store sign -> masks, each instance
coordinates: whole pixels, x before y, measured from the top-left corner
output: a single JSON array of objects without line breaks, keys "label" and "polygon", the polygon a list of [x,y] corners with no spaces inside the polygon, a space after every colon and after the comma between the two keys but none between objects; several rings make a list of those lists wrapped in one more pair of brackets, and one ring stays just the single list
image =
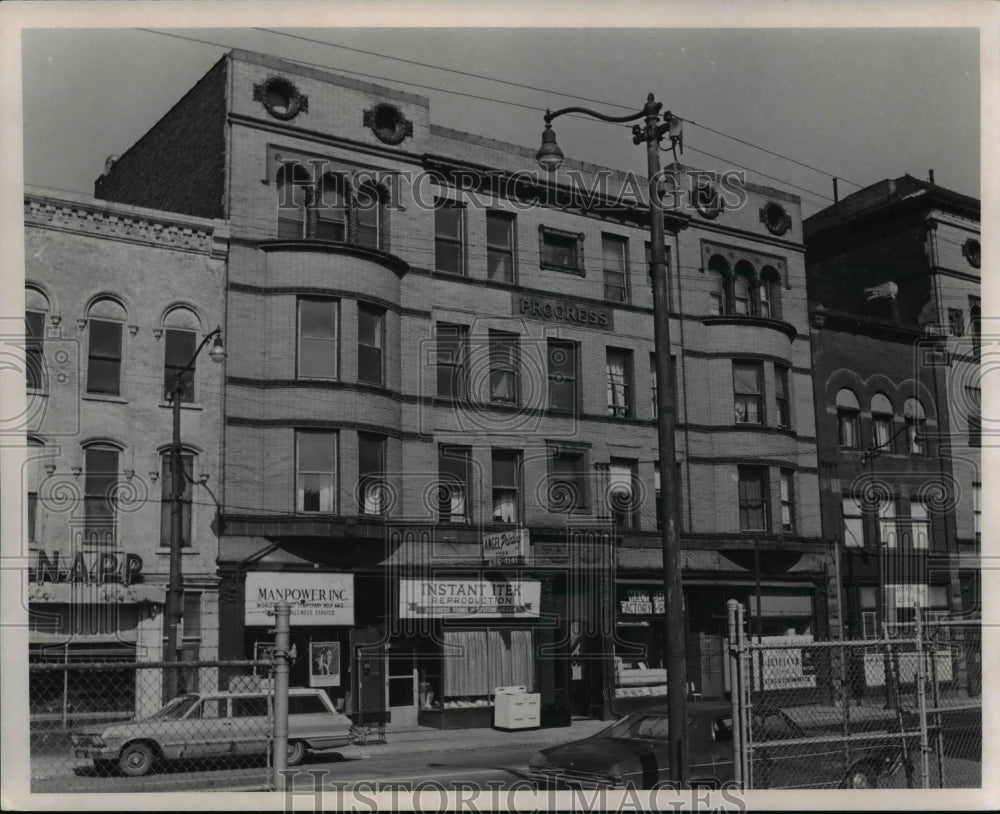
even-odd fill
[{"label": "store sign", "polygon": [[912,609],[914,605],[924,608],[928,607],[928,584],[891,584],[886,586],[887,590],[894,596],[893,606],[898,609],[901,608]]},{"label": "store sign", "polygon": [[[761,639],[764,649],[753,651],[752,679],[755,689],[769,690],[807,688],[816,687],[815,666],[812,661],[812,650],[786,645],[803,645],[813,643],[812,635],[788,635],[786,636],[766,636]],[[783,646],[771,649],[767,648],[768,643]]]},{"label": "store sign", "polygon": [[273,609],[277,602],[284,601],[291,605],[290,625],[321,625],[350,626],[354,624],[354,583],[352,574],[322,573],[251,572],[246,575],[245,598],[245,625],[274,625]]},{"label": "store sign", "polygon": [[29,583],[41,584],[48,583],[96,584],[116,583],[126,585],[142,582],[143,559],[134,553],[88,552],[77,552],[72,559],[63,558],[60,551],[49,552],[38,550],[34,568],[29,568]]},{"label": "store sign", "polygon": [[491,534],[485,534],[482,539],[482,555],[485,562],[490,565],[517,565],[524,564],[527,559],[530,539],[528,530],[523,528]]},{"label": "store sign", "polygon": [[563,298],[528,295],[515,293],[512,296],[512,311],[515,316],[526,317],[534,317],[581,327],[588,327],[614,331],[613,312],[610,308],[581,304]]},{"label": "store sign", "polygon": [[516,580],[504,581],[472,580],[400,580],[400,619],[436,618],[535,618],[539,617],[540,591],[540,582]]},{"label": "store sign", "polygon": [[660,589],[651,589],[644,587],[638,587],[618,586],[618,592],[619,610],[621,615],[631,616],[640,615],[663,615],[665,611],[664,591]]}]

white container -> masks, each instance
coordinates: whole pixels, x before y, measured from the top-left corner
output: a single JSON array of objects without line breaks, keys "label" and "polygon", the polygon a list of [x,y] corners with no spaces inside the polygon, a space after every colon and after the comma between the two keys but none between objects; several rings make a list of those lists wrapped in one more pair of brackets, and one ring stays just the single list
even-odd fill
[{"label": "white container", "polygon": [[494,699],[494,728],[509,730],[536,728],[540,726],[540,693],[528,693],[525,686],[496,687]]}]

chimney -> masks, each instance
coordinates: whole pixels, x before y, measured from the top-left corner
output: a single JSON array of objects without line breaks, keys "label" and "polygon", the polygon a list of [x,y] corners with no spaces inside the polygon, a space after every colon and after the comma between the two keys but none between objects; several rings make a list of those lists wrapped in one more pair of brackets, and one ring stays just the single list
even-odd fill
[{"label": "chimney", "polygon": [[929,183],[933,185],[935,184],[934,172],[933,168],[928,171],[929,175]]}]

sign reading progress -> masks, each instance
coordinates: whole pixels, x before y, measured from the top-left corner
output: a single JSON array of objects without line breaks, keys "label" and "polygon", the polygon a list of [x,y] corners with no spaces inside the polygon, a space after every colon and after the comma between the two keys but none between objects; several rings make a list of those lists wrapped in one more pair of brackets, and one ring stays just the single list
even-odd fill
[{"label": "sign reading progress", "polygon": [[354,583],[352,574],[326,573],[251,572],[246,575],[245,600],[245,624],[274,626],[273,608],[278,601],[287,601],[291,606],[290,625],[321,625],[350,626],[354,624]]},{"label": "sign reading progress", "polygon": [[463,580],[405,580],[400,580],[400,610],[399,615],[401,619],[428,618],[535,618],[539,617],[540,582],[515,580],[507,581]]},{"label": "sign reading progress", "polygon": [[614,331],[613,311],[605,307],[581,303],[562,298],[512,293],[512,315],[520,317],[535,318],[567,324],[579,327],[587,327],[610,331]]}]

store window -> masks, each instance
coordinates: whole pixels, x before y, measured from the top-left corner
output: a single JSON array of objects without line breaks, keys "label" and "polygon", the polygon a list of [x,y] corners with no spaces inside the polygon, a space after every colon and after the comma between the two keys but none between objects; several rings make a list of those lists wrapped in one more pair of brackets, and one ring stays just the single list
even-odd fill
[{"label": "store window", "polygon": [[744,466],[738,466],[739,515],[739,526],[741,531],[768,531],[768,498],[769,488],[766,467]]},{"label": "store window", "polygon": [[439,471],[438,500],[438,520],[443,523],[466,523],[471,521],[470,505],[471,448],[465,447],[441,445],[439,449],[438,467]]},{"label": "store window", "polygon": [[520,396],[519,391],[519,339],[517,334],[491,330],[489,336],[490,389],[489,400],[494,403],[518,405]]},{"label": "store window", "polygon": [[358,304],[358,382],[381,385],[385,382],[383,354],[385,310],[366,304]]},{"label": "store window", "polygon": [[335,513],[337,509],[336,497],[338,462],[338,434],[334,432],[323,432],[298,430],[296,434],[296,511],[306,513]]},{"label": "store window", "polygon": [[873,396],[871,404],[873,437],[873,447],[884,452],[893,453],[893,407],[888,397],[881,393],[877,393]]},{"label": "store window", "polygon": [[780,475],[781,524],[782,532],[788,534],[795,533],[795,504],[794,471],[783,469]]},{"label": "store window", "polygon": [[[172,458],[171,450],[166,450],[160,453],[161,463],[161,479],[160,546],[167,546],[171,545],[172,527],[172,508],[174,492]],[[192,507],[194,468],[195,456],[191,452],[183,451],[181,457],[184,477],[181,486],[181,548],[192,547],[193,512]]]},{"label": "store window", "polygon": [[577,343],[565,340],[549,339],[547,343],[549,408],[556,411],[575,413],[577,409],[578,394],[577,379],[578,364],[577,357]]},{"label": "store window", "polygon": [[358,483],[359,509],[362,514],[378,516],[385,515],[387,508],[387,493],[385,479],[385,456],[386,440],[384,436],[366,433],[358,433],[359,461],[359,479]]},{"label": "store window", "polygon": [[120,449],[104,444],[95,444],[84,449],[85,472],[84,479],[85,520],[84,531],[84,541],[86,545],[94,547],[114,547],[116,542],[117,498],[116,494],[119,477],[119,463]]},{"label": "store window", "polygon": [[533,632],[529,629],[490,628],[473,630],[443,630],[444,662],[442,666],[443,709],[492,705],[495,688],[503,686],[524,686],[528,692],[535,692],[536,685]]},{"label": "store window", "polygon": [[836,407],[838,423],[838,432],[839,446],[854,449],[859,448],[860,444],[859,421],[859,404],[856,396],[853,391],[847,388],[843,388],[838,391],[836,398]]},{"label": "store window", "polygon": [[549,477],[548,500],[549,510],[555,512],[572,512],[585,511],[589,505],[589,493],[587,481],[587,452],[585,448],[562,444],[549,444]]},{"label": "store window", "polygon": [[436,349],[437,395],[442,398],[461,399],[467,396],[468,326],[438,322],[436,326]]},{"label": "store window", "polygon": [[584,271],[583,260],[583,233],[575,233],[539,225],[541,267],[583,275]]},{"label": "store window", "polygon": [[628,301],[627,269],[628,269],[627,256],[628,242],[626,238],[612,235],[602,235],[602,242],[604,286],[604,299],[611,302],[624,303]]},{"label": "store window", "polygon": [[516,221],[514,216],[506,212],[487,211],[486,216],[487,270],[488,279],[508,283],[514,283],[515,277],[514,228]]},{"label": "store window", "polygon": [[492,454],[492,518],[494,522],[515,524],[519,522],[521,515],[521,492],[522,452],[517,450],[505,450],[493,449]]},{"label": "store window", "polygon": [[858,498],[846,494],[842,499],[843,540],[846,548],[864,548],[864,523],[862,507]]},{"label": "store window", "polygon": [[920,401],[909,397],[904,404],[904,419],[907,429],[908,452],[912,455],[926,455],[926,443],[924,439],[925,425],[925,416],[924,409]]},{"label": "store window", "polygon": [[88,349],[87,392],[93,394],[117,396],[121,395],[121,377],[123,328],[126,317],[124,307],[111,299],[102,299],[93,304],[88,313]]},{"label": "store window", "polygon": [[632,417],[633,412],[632,361],[633,354],[631,350],[616,348],[607,348],[606,353],[607,394],[608,414],[616,418]]},{"label": "store window", "polygon": [[337,379],[339,371],[339,354],[338,345],[339,323],[339,300],[300,298],[298,302],[299,313],[298,360],[298,377],[304,379]]},{"label": "store window", "polygon": [[775,378],[775,391],[777,422],[777,426],[787,429],[791,427],[791,405],[789,393],[789,370],[787,366],[775,364],[774,368]]},{"label": "store window", "polygon": [[733,366],[735,420],[737,424],[762,424],[764,420],[762,383],[763,379],[762,362],[734,361]]},{"label": "store window", "polygon": [[452,201],[440,200],[435,203],[435,267],[437,271],[460,275],[465,275],[464,238],[464,207]]}]

